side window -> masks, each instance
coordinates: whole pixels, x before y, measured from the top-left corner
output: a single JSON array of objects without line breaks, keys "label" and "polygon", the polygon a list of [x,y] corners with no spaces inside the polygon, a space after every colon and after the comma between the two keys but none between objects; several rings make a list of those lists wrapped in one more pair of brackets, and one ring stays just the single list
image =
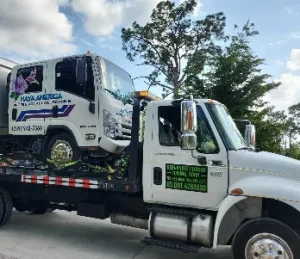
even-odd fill
[{"label": "side window", "polygon": [[19,94],[40,92],[42,91],[43,75],[43,66],[31,66],[33,67],[29,67],[21,68],[18,70],[16,75],[17,79],[13,80],[13,84],[12,91]]},{"label": "side window", "polygon": [[[181,136],[180,127],[180,106],[162,106],[158,108],[159,124],[159,139],[160,145],[165,146],[180,146],[180,140]],[[197,116],[198,128],[196,134],[198,143],[197,150],[199,153],[212,154],[219,152],[219,148],[216,140],[214,136],[211,128],[203,111],[200,106],[197,106]]]},{"label": "side window", "polygon": [[203,111],[201,107],[197,105],[197,124],[198,122],[197,133],[196,131],[198,145],[197,146],[197,150],[199,153],[212,154],[217,153],[219,152],[219,148],[216,140],[214,136],[211,128]]},{"label": "side window", "polygon": [[84,86],[77,84],[76,74],[76,70],[77,60],[75,59],[70,59],[60,62],[56,64],[56,78],[55,89],[63,91],[91,100],[95,100],[95,96],[94,79],[92,68],[92,59],[89,57],[87,57],[87,60],[86,82]]},{"label": "side window", "polygon": [[180,128],[180,107],[178,106],[162,106],[158,108],[159,124],[159,139],[160,145],[167,146],[180,146],[180,139],[181,135]]},{"label": "side window", "polygon": [[77,85],[76,74],[76,59],[70,59],[57,63],[56,66],[55,72],[56,74],[55,89],[71,93],[76,95],[83,96],[83,89],[81,86]]}]

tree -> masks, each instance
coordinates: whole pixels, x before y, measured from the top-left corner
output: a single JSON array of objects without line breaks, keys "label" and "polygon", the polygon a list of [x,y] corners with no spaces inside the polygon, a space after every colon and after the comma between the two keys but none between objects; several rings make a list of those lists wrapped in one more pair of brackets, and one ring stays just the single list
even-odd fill
[{"label": "tree", "polygon": [[178,6],[170,1],[161,1],[152,12],[151,21],[144,26],[139,25],[136,21],[132,24],[132,28],[122,28],[122,45],[127,57],[130,61],[134,61],[137,56],[143,60],[140,65],[150,66],[153,70],[148,76],[138,77],[146,79],[146,83],[150,86],[162,86],[165,98],[172,93],[176,99],[179,95],[182,87],[188,79],[190,74],[198,74],[202,72],[206,59],[216,51],[215,48],[214,40],[223,38],[225,23],[225,17],[222,12],[206,16],[203,20],[192,21],[190,17],[198,3],[194,0],[187,0]]},{"label": "tree", "polygon": [[256,134],[257,132],[256,141],[256,146],[258,149],[272,152],[281,154],[285,153],[284,147],[282,141],[286,133],[287,129],[287,115],[282,111],[275,111],[275,106],[265,106],[262,110],[258,111],[254,111],[250,114],[249,118],[256,127]]},{"label": "tree", "polygon": [[[266,105],[261,100],[264,94],[280,85],[281,83],[267,82],[271,75],[261,73],[261,67],[264,63],[264,59],[257,57],[253,52],[250,46],[250,38],[258,34],[254,27],[254,24],[248,21],[242,28],[241,31],[237,31],[234,35],[226,37],[225,46],[217,50],[214,56],[211,56],[207,63],[208,68],[208,72],[204,73],[199,78],[199,75],[190,76],[189,81],[186,81],[185,91],[188,95],[193,93],[194,97],[211,98],[217,100],[226,105],[233,117],[240,118],[250,115],[252,109]],[[235,30],[238,30],[238,26],[235,26]]]}]

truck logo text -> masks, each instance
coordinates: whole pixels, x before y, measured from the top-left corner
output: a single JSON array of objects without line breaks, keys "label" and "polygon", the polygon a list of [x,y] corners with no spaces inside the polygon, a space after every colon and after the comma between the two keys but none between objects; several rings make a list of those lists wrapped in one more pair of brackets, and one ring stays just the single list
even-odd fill
[{"label": "truck logo text", "polygon": [[53,94],[44,94],[36,95],[31,95],[21,96],[20,98],[21,102],[29,102],[33,101],[50,100],[55,100],[62,99],[62,94],[60,93],[57,93]]}]

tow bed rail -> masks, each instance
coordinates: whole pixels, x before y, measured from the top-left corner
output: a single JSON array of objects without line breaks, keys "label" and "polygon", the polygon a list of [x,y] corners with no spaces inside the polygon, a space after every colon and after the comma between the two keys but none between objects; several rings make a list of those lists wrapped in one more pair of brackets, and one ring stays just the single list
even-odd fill
[{"label": "tow bed rail", "polygon": [[141,191],[142,185],[140,181],[114,180],[106,180],[102,178],[98,177],[76,177],[54,176],[50,176],[44,173],[18,169],[0,169],[0,181],[20,182],[26,184],[35,184],[44,185],[51,186],[49,185],[58,186],[63,186],[76,188],[93,189],[114,191],[119,192],[136,193]]}]

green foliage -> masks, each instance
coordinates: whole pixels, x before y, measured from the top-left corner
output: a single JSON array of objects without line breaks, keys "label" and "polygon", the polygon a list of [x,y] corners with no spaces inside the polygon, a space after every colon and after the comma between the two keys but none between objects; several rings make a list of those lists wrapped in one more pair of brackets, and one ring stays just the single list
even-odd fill
[{"label": "green foliage", "polygon": [[[203,98],[211,98],[217,100],[226,105],[233,117],[238,118],[242,118],[251,114],[253,108],[262,106],[261,98],[266,93],[280,85],[280,83],[268,82],[270,75],[262,73],[260,67],[264,64],[264,60],[256,56],[253,52],[250,46],[250,38],[258,34],[254,27],[254,24],[247,22],[234,36],[227,36],[225,42],[227,45],[219,49],[207,62],[208,72],[202,74],[200,78],[198,74],[190,75],[186,82],[185,91],[186,94],[192,94],[196,97]],[[239,27],[235,26],[236,30]]]},{"label": "green foliage", "polygon": [[284,152],[282,144],[282,140],[286,132],[287,126],[286,127],[287,120],[287,116],[282,112],[275,111],[273,107],[266,107],[260,111],[252,112],[249,118],[256,127],[256,139],[257,143],[256,146],[258,149],[272,152],[280,154],[283,154]]},{"label": "green foliage", "polygon": [[148,76],[138,77],[146,79],[146,83],[150,86],[162,86],[165,96],[172,94],[177,98],[182,87],[190,74],[198,74],[202,72],[206,60],[216,51],[215,47],[214,40],[222,38],[225,25],[225,17],[222,12],[206,16],[203,20],[192,21],[190,17],[197,5],[196,0],[187,0],[178,6],[173,2],[167,0],[159,3],[152,13],[149,21],[144,27],[135,22],[132,24],[132,28],[122,28],[122,37],[123,49],[126,53],[127,57],[130,61],[135,61],[136,56],[143,60],[140,65],[150,66],[154,69]]}]

